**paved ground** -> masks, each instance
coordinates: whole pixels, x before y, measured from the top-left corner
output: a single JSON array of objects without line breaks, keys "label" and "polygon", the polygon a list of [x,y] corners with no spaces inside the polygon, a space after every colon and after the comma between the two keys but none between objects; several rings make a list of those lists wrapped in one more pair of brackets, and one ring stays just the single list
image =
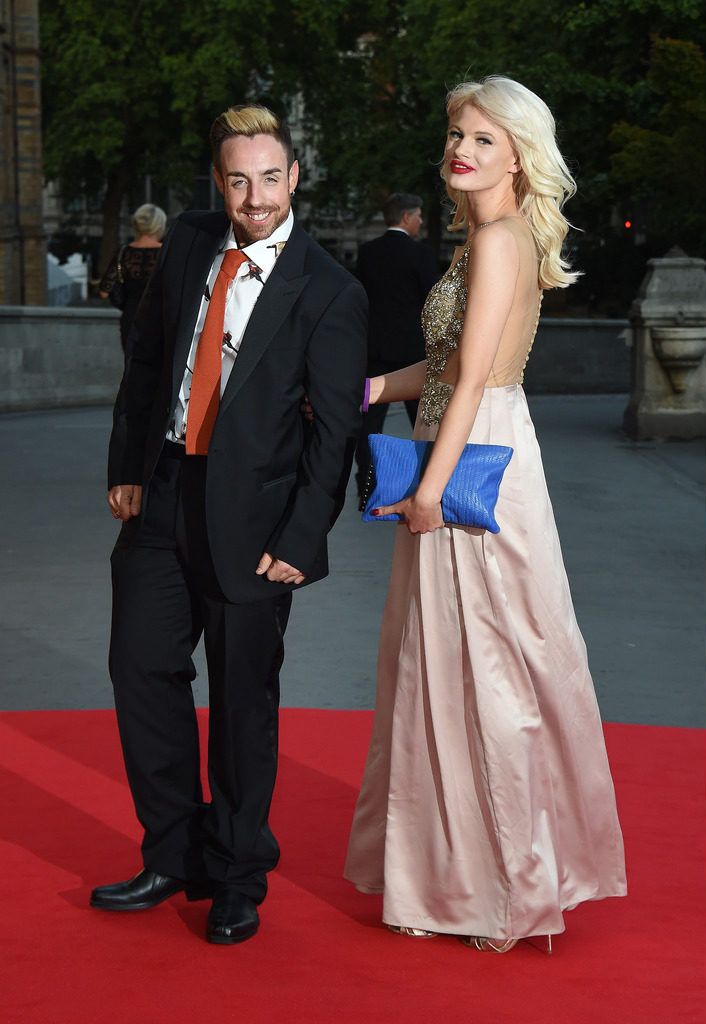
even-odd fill
[{"label": "paved ground", "polygon": [[[631,444],[619,430],[625,397],[572,397],[531,398],[579,619],[587,641],[604,718],[615,721],[692,726],[703,725],[702,676],[702,558],[703,446],[699,443]],[[1,709],[106,707],[113,703],[105,665],[109,616],[108,557],[116,529],[104,503],[104,453],[110,425],[109,409],[89,409],[0,416],[0,481],[4,508],[0,573]],[[332,577],[295,597],[283,677],[283,703],[293,706],[356,708],[372,706],[378,623],[384,599],[394,527],[384,524],[361,525],[352,496],[332,536]],[[389,421],[389,432],[405,433],[407,418],[396,408]],[[198,703],[207,703],[202,673],[197,685]]]}]

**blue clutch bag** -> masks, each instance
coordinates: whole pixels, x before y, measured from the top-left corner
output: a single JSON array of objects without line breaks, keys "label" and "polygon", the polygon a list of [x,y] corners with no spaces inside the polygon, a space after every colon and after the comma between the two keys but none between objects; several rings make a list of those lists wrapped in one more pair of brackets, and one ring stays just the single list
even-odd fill
[{"label": "blue clutch bag", "polygon": [[[496,534],[501,529],[493,515],[503,474],[513,454],[512,447],[486,444],[466,444],[444,492],[441,503],[444,522],[485,529]],[[372,434],[368,438],[371,455],[371,473],[362,515],[363,521],[401,521],[398,514],[375,516],[371,514],[373,509],[393,504],[411,495],[417,488],[433,447],[433,442],[429,441],[403,439],[383,434]]]}]

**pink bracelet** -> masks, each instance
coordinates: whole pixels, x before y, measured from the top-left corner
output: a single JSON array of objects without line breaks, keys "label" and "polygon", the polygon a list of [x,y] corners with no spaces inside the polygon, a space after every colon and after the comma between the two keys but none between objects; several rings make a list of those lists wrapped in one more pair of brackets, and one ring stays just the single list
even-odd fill
[{"label": "pink bracelet", "polygon": [[361,407],[361,411],[364,413],[369,411],[370,397],[371,383],[371,379],[366,376],[365,381],[363,401]]}]

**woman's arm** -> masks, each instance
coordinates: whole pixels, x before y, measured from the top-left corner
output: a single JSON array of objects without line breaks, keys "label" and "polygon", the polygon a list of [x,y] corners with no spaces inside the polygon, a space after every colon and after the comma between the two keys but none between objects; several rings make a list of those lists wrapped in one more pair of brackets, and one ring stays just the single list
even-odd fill
[{"label": "woman's arm", "polygon": [[398,511],[403,513],[411,532],[428,532],[443,525],[441,513],[441,497],[470,434],[511,308],[519,271],[519,251],[513,235],[503,224],[499,223],[482,229],[474,239],[472,258],[469,263],[468,298],[463,329],[459,343],[459,373],[457,382],[442,419],[431,457],[415,495],[380,512]]},{"label": "woman's arm", "polygon": [[121,249],[118,249],[113,255],[97,287],[98,293],[101,299],[107,299],[114,284],[117,278],[117,273],[118,255]]},{"label": "woman's arm", "polygon": [[405,368],[386,374],[371,378],[369,404],[389,403],[393,402],[414,400],[420,397],[426,375],[426,359]]},{"label": "woman's arm", "polygon": [[[383,375],[370,378],[370,388],[368,400],[361,408],[366,412],[370,405],[384,403],[415,400],[420,397],[426,374],[426,359],[408,367]],[[302,413],[309,422],[314,423],[316,414],[308,396],[305,396],[301,406]]]}]

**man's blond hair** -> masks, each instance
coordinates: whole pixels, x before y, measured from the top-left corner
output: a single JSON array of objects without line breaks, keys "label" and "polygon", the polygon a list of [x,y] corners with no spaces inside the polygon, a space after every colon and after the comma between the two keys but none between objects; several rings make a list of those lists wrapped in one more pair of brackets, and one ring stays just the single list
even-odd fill
[{"label": "man's blond hair", "polygon": [[288,170],[292,165],[295,158],[290,131],[286,123],[267,107],[259,104],[239,104],[229,108],[217,117],[211,127],[209,138],[214,166],[220,170],[220,153],[223,142],[228,138],[242,136],[253,137],[259,134],[269,135],[278,140],[285,150]]}]

